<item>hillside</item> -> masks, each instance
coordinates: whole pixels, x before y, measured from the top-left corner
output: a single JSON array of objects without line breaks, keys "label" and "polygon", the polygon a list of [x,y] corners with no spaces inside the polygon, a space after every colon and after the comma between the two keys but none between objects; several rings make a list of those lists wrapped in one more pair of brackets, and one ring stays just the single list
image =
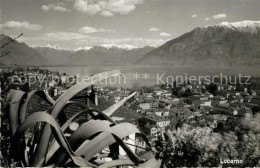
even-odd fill
[{"label": "hillside", "polygon": [[[111,45],[96,46],[91,48],[82,48],[78,50],[65,50],[60,48],[50,47],[36,47],[32,48],[23,43],[21,43],[14,41],[2,49],[1,52],[6,51],[6,50],[11,52],[7,55],[1,58],[1,63],[6,64],[31,65],[130,65],[134,64],[145,65],[165,65],[187,67],[221,67],[244,66],[258,66],[260,62],[260,21],[243,21],[232,23],[222,22],[221,24],[202,27],[197,28],[176,38],[169,41],[157,48],[147,46],[142,48],[138,48],[127,45],[121,45],[117,46]],[[4,44],[12,40],[11,38],[5,35],[0,35],[0,43]]]},{"label": "hillside", "polygon": [[33,48],[42,55],[44,55],[48,60],[52,60],[52,62],[49,61],[49,64],[56,65],[125,65],[134,63],[137,60],[141,58],[146,54],[155,48],[148,46],[141,48],[121,48],[113,46],[106,47],[102,46],[96,46],[89,49],[74,50],[64,50],[45,47],[39,47]]},{"label": "hillside", "polygon": [[[136,48],[127,45],[115,46],[110,45],[106,46],[96,46],[89,49],[71,50],[65,50],[60,48],[56,48],[52,46],[42,47],[30,47],[24,43],[20,43],[15,40],[13,42],[5,46],[1,51],[2,52],[9,51],[10,53],[0,58],[2,64],[11,65],[33,65],[52,65],[50,66],[59,65],[124,65],[131,64],[142,57],[149,52],[155,48],[148,46],[141,48]],[[0,38],[0,42],[1,46],[11,41],[12,38],[1,33]]]},{"label": "hillside", "polygon": [[175,39],[171,40],[159,47],[153,50],[140,59],[136,63],[152,65],[157,64],[165,64],[177,66],[207,66],[222,67],[239,66],[241,65],[246,66],[250,66],[259,65],[260,61],[260,21],[243,21],[241,22],[230,23],[224,22],[218,25],[214,25],[197,28]]},{"label": "hillside", "polygon": [[[1,63],[6,64],[28,65],[41,65],[46,63],[46,59],[40,54],[36,51],[24,43],[20,43],[15,40],[14,41],[10,43],[1,49],[1,52],[9,51],[9,54],[5,55],[1,57],[0,58]],[[10,41],[13,39],[3,34],[1,34],[0,37],[0,43],[2,47],[5,43],[11,42]]]},{"label": "hillside", "polygon": [[42,55],[43,55],[47,65],[65,65],[69,64],[70,59],[70,56],[74,54],[74,51],[67,50],[63,50],[55,48],[47,47],[35,47],[33,49]]}]

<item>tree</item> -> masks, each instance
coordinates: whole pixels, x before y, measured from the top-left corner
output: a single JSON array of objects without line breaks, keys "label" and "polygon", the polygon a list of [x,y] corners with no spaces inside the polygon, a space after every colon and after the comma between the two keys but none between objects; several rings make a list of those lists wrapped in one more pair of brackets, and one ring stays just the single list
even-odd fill
[{"label": "tree", "polygon": [[184,94],[185,97],[188,97],[192,95],[192,92],[190,88],[186,89],[186,90]]},{"label": "tree", "polygon": [[201,128],[196,128],[194,129],[190,126],[185,124],[180,128],[178,128],[176,132],[169,136],[171,140],[167,145],[162,159],[164,160],[162,167],[179,167],[188,166],[186,167],[195,166],[199,166],[203,163],[210,160],[211,162],[204,166],[209,166],[216,165],[217,160],[214,158],[215,152],[218,147],[218,143],[215,143],[220,140],[221,136],[217,133],[213,133],[213,130],[207,127]]},{"label": "tree", "polygon": [[242,128],[237,132],[230,131],[218,133],[214,132],[211,128],[207,127],[192,127],[189,125],[185,124],[181,127],[177,128],[177,130],[169,135],[170,140],[167,144],[162,156],[162,167],[172,167],[211,166],[222,166],[220,163],[220,158],[227,159],[238,159],[243,161],[240,165],[228,164],[224,164],[224,166],[228,166],[251,167],[260,166],[260,113],[251,118],[242,119],[240,127]]},{"label": "tree", "polygon": [[210,93],[215,93],[213,92],[217,91],[217,85],[213,83],[210,83],[208,87],[208,89]]}]

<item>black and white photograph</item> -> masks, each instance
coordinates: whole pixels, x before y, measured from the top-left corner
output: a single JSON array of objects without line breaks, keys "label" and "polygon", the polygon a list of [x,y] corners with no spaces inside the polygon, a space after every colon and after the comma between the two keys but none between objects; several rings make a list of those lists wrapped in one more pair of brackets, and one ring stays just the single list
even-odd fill
[{"label": "black and white photograph", "polygon": [[0,0],[0,124],[0,167],[48,167],[155,168],[194,167],[260,167],[260,0]]}]

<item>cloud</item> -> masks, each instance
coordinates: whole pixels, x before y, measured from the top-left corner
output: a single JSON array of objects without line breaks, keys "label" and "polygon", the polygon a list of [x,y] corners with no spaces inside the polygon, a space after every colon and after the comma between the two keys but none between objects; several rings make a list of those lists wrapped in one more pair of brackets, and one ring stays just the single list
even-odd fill
[{"label": "cloud", "polygon": [[195,18],[198,16],[195,14],[194,14],[190,17]]},{"label": "cloud", "polygon": [[78,31],[78,32],[86,34],[94,33],[103,32],[101,33],[106,32],[116,32],[116,30],[109,30],[101,28],[99,29],[91,27],[85,26],[86,27],[81,27]]},{"label": "cloud", "polygon": [[208,21],[212,19],[208,17],[207,17],[203,20]]},{"label": "cloud", "polygon": [[143,0],[110,0],[106,3],[105,3],[102,5],[104,9],[106,9],[114,13],[125,14],[126,14],[134,10],[135,9],[137,4],[139,4],[143,3]]},{"label": "cloud", "polygon": [[22,29],[23,29],[35,31],[38,31],[42,29],[42,26],[37,24],[32,24],[28,22],[11,21],[10,21],[8,21],[0,26],[5,29],[15,30]]},{"label": "cloud", "polygon": [[171,34],[164,32],[162,32],[161,31],[160,36],[165,37],[170,37],[171,35]]},{"label": "cloud", "polygon": [[55,41],[63,41],[74,40],[78,40],[82,39],[89,38],[89,36],[81,33],[67,32],[57,32],[53,33],[46,33],[41,37],[37,38],[40,40]]},{"label": "cloud", "polygon": [[85,13],[92,15],[99,13],[103,16],[112,16],[115,14],[127,14],[132,11],[135,10],[136,6],[137,5],[143,3],[143,0],[98,0],[76,0],[74,4],[74,8],[79,11]]},{"label": "cloud", "polygon": [[160,29],[153,27],[148,29],[150,31],[159,31]]},{"label": "cloud", "polygon": [[112,12],[108,11],[103,11],[99,14],[106,17],[109,17],[114,15]]},{"label": "cloud", "polygon": [[76,0],[74,4],[74,8],[79,11],[85,13],[89,13],[87,14],[93,15],[101,11],[101,6],[100,8],[99,4],[90,4],[90,1],[88,0]]},{"label": "cloud", "polygon": [[63,3],[58,3],[56,4],[50,4],[41,6],[41,9],[46,12],[52,9],[52,10],[62,12],[70,12],[70,10],[68,10],[65,6],[64,8],[65,4]]},{"label": "cloud", "polygon": [[125,38],[108,38],[94,37],[90,37],[88,38],[82,39],[77,41],[78,44],[81,45],[95,46],[98,45],[98,46],[104,44],[122,45],[130,45],[138,47],[151,46],[157,46],[161,45],[167,41],[163,39],[158,39],[140,38],[129,37]]},{"label": "cloud", "polygon": [[227,17],[227,14],[215,14],[217,15],[213,15],[212,17],[207,17],[203,20],[208,21],[212,19],[222,19]]},{"label": "cloud", "polygon": [[61,6],[55,6],[53,8],[55,11],[68,12],[70,11],[66,8]]},{"label": "cloud", "polygon": [[227,17],[227,14],[215,14],[217,15],[213,15],[212,18],[215,19],[222,19]]}]

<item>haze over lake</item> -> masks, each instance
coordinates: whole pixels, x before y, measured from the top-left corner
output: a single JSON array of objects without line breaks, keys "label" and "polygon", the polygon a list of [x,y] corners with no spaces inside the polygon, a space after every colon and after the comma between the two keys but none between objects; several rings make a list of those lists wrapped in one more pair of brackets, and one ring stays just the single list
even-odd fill
[{"label": "haze over lake", "polygon": [[[243,76],[256,76],[256,77],[260,76],[260,72],[256,71],[256,67],[248,68],[235,67],[231,68],[215,68],[193,67],[186,67],[154,66],[156,65],[144,66],[137,65],[133,66],[67,66],[45,67],[52,71],[57,71],[61,73],[66,73],[73,76],[75,75],[84,76],[90,76],[99,73],[112,70],[116,70],[116,69],[120,70],[125,77],[125,85],[123,79],[119,85],[118,83],[114,86],[130,87],[149,86],[157,84],[157,78],[163,76],[162,79],[166,79],[167,76],[172,76],[174,77],[179,76],[183,76],[183,77],[192,75],[197,76],[210,76],[223,74],[229,76],[237,76],[240,74]],[[136,74],[138,74],[138,78],[136,80]],[[144,77],[145,73],[149,76]]]}]

